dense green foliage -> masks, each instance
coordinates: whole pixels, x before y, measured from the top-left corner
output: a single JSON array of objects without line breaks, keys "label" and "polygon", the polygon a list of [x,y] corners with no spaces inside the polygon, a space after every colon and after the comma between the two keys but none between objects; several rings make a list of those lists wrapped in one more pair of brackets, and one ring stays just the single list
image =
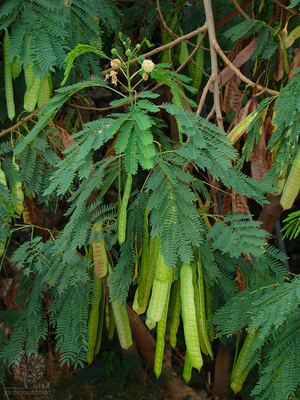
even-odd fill
[{"label": "dense green foliage", "polygon": [[[216,33],[223,50],[231,50],[233,42],[257,37],[254,52],[248,58],[247,71],[258,79],[254,71],[267,69],[266,85],[281,91],[271,96],[264,91],[259,95],[243,82],[241,86],[245,93],[237,109],[231,109],[224,122],[226,127],[253,96],[258,104],[256,112],[241,142],[234,146],[222,129],[205,118],[215,104],[209,92],[201,116],[196,113],[200,97],[194,87],[193,66],[176,73],[173,67],[179,65],[180,45],[167,52],[172,64],[153,54],[153,64],[144,54],[152,49],[157,39],[157,4],[146,1],[124,4],[107,0],[79,1],[14,0],[5,2],[0,9],[0,33],[3,42],[6,28],[10,34],[9,61],[19,60],[22,72],[14,80],[16,115],[9,123],[6,102],[1,103],[0,120],[5,130],[26,114],[22,105],[24,96],[31,87],[26,78],[29,64],[36,79],[49,79],[55,90],[47,105],[23,124],[12,129],[11,137],[1,134],[0,150],[1,164],[7,183],[0,178],[0,243],[4,253],[9,250],[9,238],[24,227],[31,227],[31,238],[18,247],[10,258],[19,270],[20,285],[15,307],[19,312],[1,312],[0,320],[14,328],[10,341],[0,330],[0,359],[8,367],[21,360],[24,348],[28,355],[37,354],[51,326],[56,347],[61,353],[60,361],[76,368],[86,366],[88,347],[88,324],[95,288],[91,243],[104,239],[108,257],[108,269],[113,268],[106,280],[115,315],[118,306],[125,303],[142,263],[145,244],[157,237],[157,257],[171,272],[165,280],[159,277],[158,266],[154,280],[162,282],[166,291],[163,301],[165,323],[172,280],[180,280],[180,269],[184,262],[194,274],[194,291],[199,290],[199,266],[202,262],[205,283],[211,291],[211,308],[214,315],[209,324],[214,323],[218,338],[225,344],[236,333],[257,331],[258,335],[245,360],[245,366],[259,365],[260,378],[250,394],[254,399],[294,399],[300,382],[299,277],[289,277],[283,265],[287,257],[268,242],[269,233],[260,227],[255,207],[264,207],[268,202],[265,195],[279,193],[279,179],[288,176],[299,148],[300,99],[300,74],[288,81],[288,67],[283,68],[283,78],[274,81],[271,77],[281,52],[286,62],[291,63],[297,47],[286,47],[279,33],[284,28],[275,20],[269,24],[271,5],[255,6],[256,17],[243,22],[238,14]],[[179,1],[161,1],[160,7],[169,26],[173,18],[179,21],[183,35],[204,24],[205,16],[202,3]],[[262,138],[262,127],[268,117],[273,124],[273,131],[266,144],[271,161],[261,180],[249,176],[254,153]],[[111,95],[101,117],[84,122],[79,104],[89,105],[88,90],[98,88]],[[64,205],[63,225],[43,228],[49,235],[44,241],[34,229],[40,225],[32,216],[35,207],[55,213],[63,201]],[[216,212],[218,196],[225,191],[233,196],[251,199],[252,212],[245,205],[242,214],[234,209]],[[12,187],[21,181],[26,199],[22,223],[17,214]],[[299,213],[295,213],[286,234],[297,236],[299,232]],[[215,13],[230,12],[227,2],[219,1]],[[168,95],[153,89],[156,81],[169,88]],[[210,71],[211,61],[208,50],[204,55],[204,70]],[[241,292],[234,279],[237,271],[242,275],[243,287]],[[118,58],[118,66],[110,70],[110,60]],[[296,26],[297,18],[291,17],[289,31]],[[93,229],[97,222],[104,228],[99,233]],[[126,221],[121,242],[118,232]],[[203,78],[200,95],[209,78]],[[190,40],[195,45],[199,31]],[[51,300],[45,310],[45,296]],[[203,47],[210,47],[206,36]],[[267,161],[266,152],[259,160]],[[98,325],[103,324],[103,312]]]}]

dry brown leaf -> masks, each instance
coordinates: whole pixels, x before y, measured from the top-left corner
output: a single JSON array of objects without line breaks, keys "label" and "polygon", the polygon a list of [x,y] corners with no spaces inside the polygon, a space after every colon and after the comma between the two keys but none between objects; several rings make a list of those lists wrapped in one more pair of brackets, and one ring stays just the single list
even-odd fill
[{"label": "dry brown leaf", "polygon": [[223,198],[223,199],[222,216],[226,216],[227,213],[231,211],[231,194],[227,191]]},{"label": "dry brown leaf", "polygon": [[[237,8],[234,8],[234,9],[224,16],[216,21],[215,27],[216,31],[218,29],[226,23],[236,16],[239,12]],[[249,3],[251,3],[252,0],[246,0],[240,5],[242,9],[245,9]]]},{"label": "dry brown leaf", "polygon": [[281,19],[281,13],[282,9],[278,4],[274,3],[273,4],[273,17],[276,22],[280,23]]},{"label": "dry brown leaf", "polygon": [[34,224],[36,220],[36,216],[34,210],[34,205],[32,200],[30,200],[26,195],[24,198],[24,206],[23,219],[26,225],[27,224]]},{"label": "dry brown leaf", "polygon": [[240,78],[235,75],[229,81],[226,86],[224,97],[223,107],[223,111],[227,114],[232,110],[236,111],[237,112],[240,106],[242,99],[241,91],[237,88],[241,82]]},{"label": "dry brown leaf", "polygon": [[[271,138],[274,132],[274,127],[272,123],[272,116],[268,116],[265,121],[266,137],[266,143],[268,146],[269,141]],[[267,149],[266,152],[266,158],[268,169],[269,170],[272,166],[274,157],[274,153],[269,149]]]},{"label": "dry brown leaf", "polygon": [[245,283],[244,285],[243,277],[239,268],[237,268],[236,271],[237,275],[235,279],[235,281],[238,287],[238,291],[240,292],[244,290],[245,290]]},{"label": "dry brown leaf", "polygon": [[288,78],[290,80],[291,80],[295,77],[294,72],[300,65],[300,46],[299,46],[294,57],[292,64],[290,68],[290,72]]},{"label": "dry brown leaf", "polygon": [[251,168],[252,177],[257,180],[262,181],[264,176],[267,172],[268,170],[268,166],[266,158],[266,130],[264,124],[262,124],[260,129],[260,133],[258,145],[254,145],[252,152],[250,156]]},{"label": "dry brown leaf", "polygon": [[284,76],[285,69],[284,68],[284,57],[283,52],[280,45],[279,47],[278,45],[278,49],[280,53],[279,59],[278,57],[276,64],[276,65],[273,72],[273,76],[276,81],[277,81],[281,80]]},{"label": "dry brown leaf", "polygon": [[[238,194],[235,195],[236,212],[242,214],[247,214],[246,210],[240,199],[240,195]],[[246,195],[242,196],[247,206],[248,203],[248,199]]]},{"label": "dry brown leaf", "polygon": [[[247,62],[251,56],[255,51],[255,47],[257,40],[257,38],[255,38],[240,52],[232,63],[236,68],[240,68],[243,64]],[[235,75],[235,74],[227,65],[221,72],[218,76],[218,79],[220,87],[227,83],[231,77]],[[212,84],[209,89],[212,93],[213,89],[213,84]]]},{"label": "dry brown leaf", "polygon": [[66,149],[75,143],[75,139],[69,137],[71,137],[71,136],[69,132],[65,129],[62,127],[58,125],[55,125],[55,127],[59,129],[61,131],[62,141],[63,144]]}]

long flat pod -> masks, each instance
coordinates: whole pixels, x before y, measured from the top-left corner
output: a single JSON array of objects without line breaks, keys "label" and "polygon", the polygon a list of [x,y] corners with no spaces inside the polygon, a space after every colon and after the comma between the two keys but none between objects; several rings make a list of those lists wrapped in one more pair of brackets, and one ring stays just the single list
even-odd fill
[{"label": "long flat pod", "polygon": [[[211,293],[210,286],[203,280],[204,281],[205,301],[205,306],[206,320],[209,320],[213,318],[213,314],[211,308]],[[212,324],[207,327],[208,335],[209,339],[211,343],[214,341],[215,337],[214,327],[213,324]]]},{"label": "long flat pod", "polygon": [[[111,301],[114,316],[115,322],[117,328],[120,344],[122,348],[127,349],[132,345],[132,338],[128,314],[126,309],[126,305],[123,303],[119,304],[117,300]],[[112,271],[111,266],[108,264],[109,273],[113,272]]]},{"label": "long flat pod", "polygon": [[177,280],[172,284],[171,299],[170,303],[171,305],[171,311],[170,332],[170,343],[173,348],[176,346],[177,340],[177,333],[180,321],[181,297],[180,299],[180,282],[181,281]]},{"label": "long flat pod", "polygon": [[159,249],[157,265],[156,266],[155,275],[152,289],[152,293],[149,306],[147,313],[147,319],[157,322],[162,318],[163,308],[164,308],[165,300],[170,289],[168,282],[169,273],[170,273],[168,266],[164,262],[164,260],[162,255],[160,249]]},{"label": "long flat pod", "polygon": [[99,353],[101,345],[102,338],[102,334],[104,318],[105,301],[105,297],[104,294],[101,298],[99,310],[99,318],[98,327],[97,338],[95,346],[94,356],[95,356]]},{"label": "long flat pod", "polygon": [[171,268],[169,271],[168,286],[167,296],[166,297],[162,315],[162,317],[159,322],[158,320],[157,327],[157,332],[156,349],[155,356],[154,371],[156,375],[157,379],[159,377],[161,373],[165,342],[164,337],[165,335],[167,318],[168,312],[170,293],[170,289],[172,281],[172,276],[173,272]]},{"label": "long flat pod", "polygon": [[183,374],[183,377],[186,383],[187,383],[191,380],[192,370],[192,366],[190,357],[188,351],[186,351],[185,358]]},{"label": "long flat pod", "polygon": [[35,76],[34,79],[33,83],[30,89],[29,90],[27,89],[24,96],[24,109],[29,112],[31,112],[34,110],[37,103],[40,89],[42,82],[42,81],[39,76]]},{"label": "long flat pod", "polygon": [[[100,241],[97,241],[97,237],[92,243],[93,255],[94,267],[94,271],[95,275],[99,278],[103,278],[107,273],[107,266],[108,262],[105,245],[105,241],[103,237]],[[102,223],[95,223],[94,226],[94,230],[96,234],[99,234],[102,229]]]},{"label": "long flat pod", "polygon": [[197,263],[198,281],[198,294],[199,308],[198,325],[198,329],[201,349],[205,354],[209,354],[213,360],[213,354],[208,334],[206,323],[206,316],[205,297],[205,293],[203,275],[202,262],[201,258],[201,254],[199,251],[199,259]]},{"label": "long flat pod", "polygon": [[103,284],[102,279],[96,278],[98,277],[94,275],[95,290],[93,294],[93,304],[90,312],[88,326],[88,337],[89,337],[88,341],[87,362],[90,363],[93,361],[98,330],[99,318],[99,309],[101,298],[103,295]]},{"label": "long flat pod", "polygon": [[181,290],[182,314],[183,325],[184,327],[184,334],[186,343],[187,351],[190,357],[191,365],[200,371],[203,364],[203,360],[201,354],[196,316],[196,309],[194,300],[193,277],[193,273],[191,265],[184,262],[180,270]]},{"label": "long flat pod", "polygon": [[11,64],[9,60],[10,38],[9,34],[7,29],[5,30],[4,45],[4,61],[5,83],[5,92],[7,107],[8,116],[11,121],[15,116],[15,112],[14,95],[13,90],[12,73],[12,69]]},{"label": "long flat pod", "polygon": [[147,206],[145,210],[143,225],[143,235],[142,248],[141,263],[140,268],[139,283],[138,302],[140,307],[143,307],[144,299],[144,294],[148,271],[148,260],[149,244],[148,221],[149,207]]},{"label": "long flat pod", "polygon": [[[16,199],[11,202],[13,203],[16,213],[21,216],[24,210],[24,194],[22,188],[22,183],[21,181],[17,181],[11,188],[12,193],[15,195]],[[16,165],[14,154],[12,162],[16,169],[19,171],[19,167],[17,163]]]},{"label": "long flat pod", "polygon": [[245,365],[245,360],[250,350],[253,343],[257,340],[258,336],[258,328],[255,332],[248,333],[238,357],[236,365],[232,373],[232,380],[231,387],[234,393],[241,391],[243,383],[244,383],[251,368],[252,367],[248,364]]},{"label": "long flat pod", "polygon": [[283,209],[287,209],[291,208],[298,193],[300,188],[300,147],[294,161],[291,169],[283,189],[283,192],[280,201],[280,203],[283,208]]},{"label": "long flat pod", "polygon": [[130,195],[132,183],[132,174],[128,174],[128,176],[126,182],[120,210],[119,217],[118,235],[118,239],[120,246],[125,240],[126,231],[127,217],[127,207]]},{"label": "long flat pod", "polygon": [[157,237],[150,238],[148,256],[148,261],[147,276],[144,289],[143,304],[141,308],[138,303],[139,289],[139,284],[136,291],[133,304],[133,310],[139,315],[145,312],[148,305],[148,302],[155,274],[156,267],[157,261],[157,241],[158,243]]}]

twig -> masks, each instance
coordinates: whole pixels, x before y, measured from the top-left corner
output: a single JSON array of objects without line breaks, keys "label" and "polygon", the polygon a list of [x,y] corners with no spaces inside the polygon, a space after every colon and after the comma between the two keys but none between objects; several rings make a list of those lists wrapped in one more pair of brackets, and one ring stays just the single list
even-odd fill
[{"label": "twig", "polygon": [[[239,192],[239,197],[240,201],[244,208],[247,215],[251,215],[249,208],[245,201],[244,197]],[[253,221],[253,219],[251,216],[250,220]]]},{"label": "twig", "polygon": [[[145,58],[151,57],[151,56],[161,52],[166,49],[172,48],[173,47],[178,44],[182,41],[184,41],[197,35],[202,32],[204,32],[208,29],[206,24],[203,25],[203,26],[189,33],[178,38],[171,42],[161,46],[153,50],[143,54],[142,56]],[[103,75],[109,73],[112,69],[113,68],[110,68],[103,71]],[[134,58],[130,60],[130,64],[137,62],[137,58]]]},{"label": "twig", "polygon": [[208,29],[210,45],[211,59],[211,77],[214,82],[214,102],[216,113],[217,124],[220,129],[224,130],[222,114],[220,104],[219,91],[219,87],[217,77],[218,74],[217,55],[216,49],[215,49],[213,44],[217,42],[216,37],[214,23],[214,18],[212,9],[211,0],[203,0],[204,8],[205,9],[206,21]]},{"label": "twig", "polygon": [[211,76],[203,90],[199,103],[198,108],[196,112],[196,115],[200,115],[201,111],[202,111],[203,105],[205,101],[207,94],[209,90],[210,85],[214,82],[214,80]]},{"label": "twig", "polygon": [[211,121],[210,120],[215,113],[215,104],[206,118],[207,121]]},{"label": "twig", "polygon": [[[196,52],[200,47],[205,37],[206,33],[205,31],[201,38],[199,42],[195,48],[191,53],[188,58],[184,61],[176,71],[177,72],[179,72],[188,62],[194,55]],[[195,62],[195,66],[196,65],[198,69],[199,68],[197,64]]]},{"label": "twig", "polygon": [[[233,18],[238,14],[238,10],[235,8],[227,14],[222,17],[215,22],[215,29],[217,30],[222,26]],[[241,4],[241,8],[243,9],[247,7],[249,3],[251,3],[252,0],[246,0]]]},{"label": "twig", "polygon": [[8,400],[9,400],[9,398],[5,387],[2,381],[3,380],[0,381],[2,385],[4,390],[5,396],[7,399]]},{"label": "twig", "polygon": [[[255,86],[256,84],[241,73],[241,71],[232,64],[226,56],[222,50],[217,42],[217,41],[214,42],[213,47],[218,53],[231,70],[244,82],[251,86]],[[258,84],[257,86],[260,91],[265,90],[268,94],[277,96],[280,92],[270,89]]]},{"label": "twig", "polygon": [[29,120],[43,108],[48,104],[44,104],[44,105],[38,108],[31,113],[25,117],[20,119],[20,121],[11,127],[1,131],[0,133],[0,137],[4,136],[7,133],[9,133],[14,130],[18,128],[23,124],[27,122]]},{"label": "twig", "polygon": [[246,20],[249,20],[250,18],[245,12],[240,5],[237,0],[232,0],[232,1],[239,12],[239,13],[243,15]]},{"label": "twig", "polygon": [[[277,0],[271,0],[275,3],[281,7],[281,8],[286,9],[286,5],[285,5],[279,1]],[[293,9],[288,9],[287,11],[291,12],[292,13],[298,18],[300,18],[300,16],[298,12]]]},{"label": "twig", "polygon": [[166,23],[164,19],[161,11],[160,4],[159,0],[157,0],[157,9],[160,17],[161,23],[162,21],[163,26],[168,32],[172,37],[176,38],[179,36],[171,30]]}]

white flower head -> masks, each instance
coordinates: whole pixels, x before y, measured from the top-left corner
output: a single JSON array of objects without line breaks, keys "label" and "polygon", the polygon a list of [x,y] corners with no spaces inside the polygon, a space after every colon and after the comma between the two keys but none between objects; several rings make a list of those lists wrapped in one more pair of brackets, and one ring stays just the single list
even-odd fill
[{"label": "white flower head", "polygon": [[155,64],[150,60],[144,60],[142,64],[142,69],[147,73],[151,73],[153,69]]}]

